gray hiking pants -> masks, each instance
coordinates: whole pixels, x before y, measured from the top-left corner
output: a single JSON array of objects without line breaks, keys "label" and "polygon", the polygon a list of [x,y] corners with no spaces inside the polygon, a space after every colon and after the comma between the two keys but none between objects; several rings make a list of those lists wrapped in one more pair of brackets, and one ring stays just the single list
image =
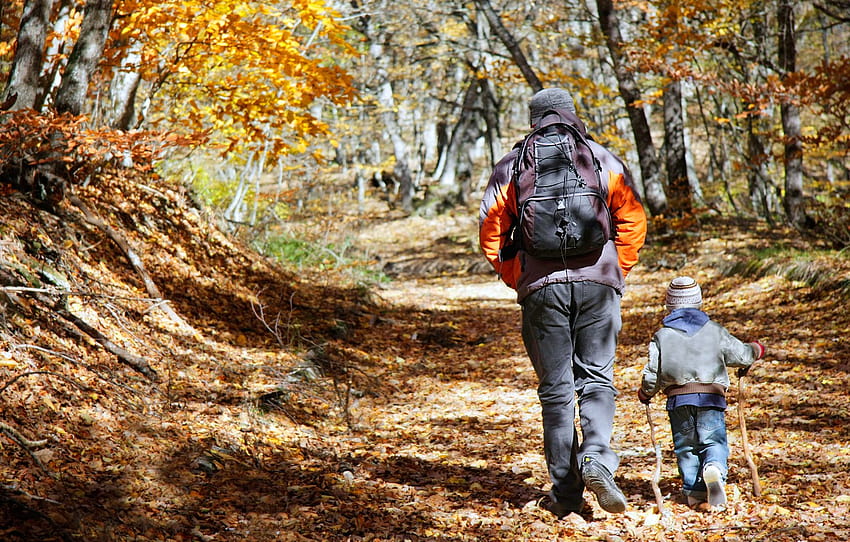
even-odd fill
[{"label": "gray hiking pants", "polygon": [[[621,328],[620,295],[611,287],[588,281],[571,283],[553,283],[531,293],[522,300],[522,334],[525,346],[538,378],[538,395],[542,410],[545,458],[552,483],[552,497],[568,507],[576,507],[581,503],[584,486],[579,469],[580,462],[586,457],[596,459],[613,474],[619,465],[619,458],[610,447],[617,392],[613,384],[613,365],[618,335]],[[578,399],[582,439],[580,443],[575,423],[576,395]]]}]

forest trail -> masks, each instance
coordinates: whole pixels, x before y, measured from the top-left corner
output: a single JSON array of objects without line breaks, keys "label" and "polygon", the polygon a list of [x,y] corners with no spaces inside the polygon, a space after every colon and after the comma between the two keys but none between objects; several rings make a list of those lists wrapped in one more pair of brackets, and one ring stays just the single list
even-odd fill
[{"label": "forest trail", "polygon": [[[39,286],[41,297],[26,298],[22,289],[4,301],[0,370],[3,422],[42,444],[27,450],[6,439],[0,452],[0,539],[7,541],[331,541],[608,541],[703,540],[838,541],[850,539],[850,431],[848,399],[850,354],[847,302],[773,275],[754,280],[725,272],[744,248],[783,243],[760,228],[721,223],[704,225],[700,234],[653,238],[628,279],[616,372],[619,390],[614,444],[623,459],[617,477],[630,502],[626,514],[608,515],[590,498],[594,517],[557,520],[535,505],[548,489],[535,378],[519,338],[519,309],[511,292],[488,271],[476,247],[476,219],[473,213],[435,217],[340,218],[338,224],[352,232],[354,245],[394,278],[371,288],[347,286],[332,272],[287,272],[222,235],[187,208],[183,196],[166,185],[134,191],[131,183],[118,180],[90,195],[98,213],[143,253],[146,267],[175,310],[192,328],[180,330],[150,302],[123,254],[68,207],[54,217],[14,195],[0,199],[4,225],[0,254],[6,286],[61,272],[78,293],[68,310],[96,326],[116,343],[148,359],[160,380],[149,382],[52,312],[52,287]],[[660,486],[673,519],[661,521],[649,481],[656,462],[643,406],[634,398],[648,342],[662,315],[660,298],[669,279],[687,273],[702,282],[708,312],[742,339],[763,341],[769,353],[751,372],[746,414],[749,438],[760,472],[764,495],[754,499],[741,449],[734,391],[727,416],[731,443],[729,509],[715,515],[692,511],[675,499],[679,486],[666,419],[656,398],[652,407],[664,461]]]},{"label": "forest trail", "polygon": [[[842,337],[849,321],[838,302],[819,299],[805,287],[774,276],[756,280],[723,277],[723,265],[745,244],[766,242],[750,232],[725,232],[722,237],[696,239],[692,251],[661,253],[649,249],[648,264],[638,265],[629,277],[623,304],[624,323],[615,370],[618,396],[614,444],[622,459],[616,478],[629,499],[629,510],[621,516],[607,514],[586,494],[594,509],[592,521],[574,516],[558,523],[534,505],[548,487],[533,370],[525,355],[519,334],[519,312],[514,293],[489,274],[397,278],[382,295],[390,302],[430,312],[441,337],[454,336],[454,341],[423,361],[430,370],[405,382],[410,392],[376,408],[404,434],[417,436],[410,451],[431,464],[457,464],[457,474],[433,475],[430,485],[451,489],[455,499],[439,493],[421,497],[439,517],[451,512],[454,530],[471,532],[464,540],[840,540],[850,539],[850,492],[847,389],[850,354]],[[677,498],[680,487],[667,417],[660,398],[651,402],[656,436],[664,455],[660,487],[669,517],[659,517],[651,482],[656,460],[645,410],[635,397],[650,337],[663,316],[662,296],[669,280],[681,274],[693,275],[703,284],[705,310],[743,340],[761,340],[769,353],[747,376],[744,413],[749,443],[759,469],[762,496],[754,498],[751,474],[742,448],[737,377],[732,373],[727,420],[730,441],[729,506],[725,512],[708,514],[691,510]],[[466,229],[474,237],[474,223]]]}]

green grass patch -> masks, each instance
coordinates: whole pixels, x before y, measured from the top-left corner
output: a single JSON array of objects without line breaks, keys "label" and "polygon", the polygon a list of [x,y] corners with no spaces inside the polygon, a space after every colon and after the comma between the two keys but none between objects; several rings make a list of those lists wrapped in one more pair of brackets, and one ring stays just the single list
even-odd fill
[{"label": "green grass patch", "polygon": [[724,275],[757,278],[773,275],[779,276],[791,281],[802,283],[819,292],[832,292],[836,291],[845,297],[850,297],[850,256],[847,251],[829,251],[825,250],[803,251],[780,247],[772,247],[756,250],[742,255],[724,271]]},{"label": "green grass patch", "polygon": [[313,242],[286,236],[274,236],[263,241],[254,243],[254,248],[262,254],[273,258],[282,264],[302,271],[306,270],[325,271],[339,271],[349,276],[355,284],[372,284],[389,282],[390,278],[379,269],[372,261],[350,254],[351,246],[347,244],[338,245]]}]

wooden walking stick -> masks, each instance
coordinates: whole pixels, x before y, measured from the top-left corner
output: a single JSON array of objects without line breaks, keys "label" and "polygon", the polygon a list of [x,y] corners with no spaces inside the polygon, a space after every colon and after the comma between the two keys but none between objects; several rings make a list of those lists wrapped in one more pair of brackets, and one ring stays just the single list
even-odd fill
[{"label": "wooden walking stick", "polygon": [[666,512],[663,505],[663,497],[659,485],[662,463],[662,455],[660,446],[657,442],[655,434],[655,427],[653,421],[649,403],[645,403],[646,414],[650,430],[650,435],[652,444],[655,451],[656,459],[656,464],[651,483],[660,515],[664,516]]},{"label": "wooden walking stick", "polygon": [[742,440],[742,444],[745,457],[750,470],[752,480],[754,496],[759,497],[761,494],[761,487],[757,467],[754,461],[750,450],[745,419],[745,391],[744,376],[739,374],[738,383],[738,404],[737,409]]}]

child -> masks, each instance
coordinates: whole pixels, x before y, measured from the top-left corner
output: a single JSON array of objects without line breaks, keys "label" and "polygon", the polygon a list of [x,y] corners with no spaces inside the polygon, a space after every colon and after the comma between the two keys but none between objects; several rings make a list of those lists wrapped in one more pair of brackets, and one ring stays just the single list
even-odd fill
[{"label": "child", "polygon": [[730,383],[726,366],[738,367],[738,377],[744,376],[754,361],[763,358],[764,348],[759,342],[743,343],[701,310],[702,296],[700,286],[690,277],[684,276],[673,279],[666,292],[666,307],[670,313],[663,319],[663,327],[655,333],[649,346],[649,355],[638,394],[639,400],[646,405],[659,390],[667,396],[667,408],[679,470],[688,505],[701,510],[722,509],[726,505],[725,483],[727,472],[728,449],[725,420],[725,393]]}]

